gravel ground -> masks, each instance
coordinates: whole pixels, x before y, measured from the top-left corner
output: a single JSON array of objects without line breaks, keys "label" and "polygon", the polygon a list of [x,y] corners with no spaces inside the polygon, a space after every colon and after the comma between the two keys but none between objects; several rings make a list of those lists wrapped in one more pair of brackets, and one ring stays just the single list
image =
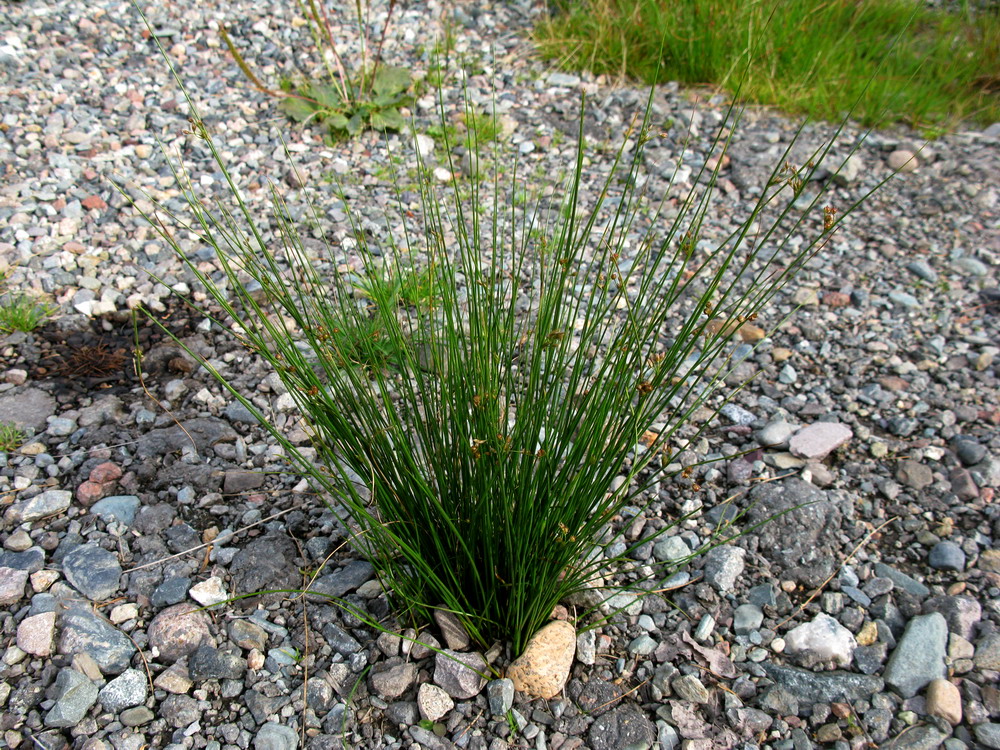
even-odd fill
[{"label": "gravel ground", "polygon": [[[865,204],[757,323],[767,334],[733,379],[758,374],[682,459],[723,458],[688,478],[662,483],[653,506],[620,518],[627,541],[642,541],[683,511],[700,511],[676,532],[636,548],[636,567],[685,557],[724,517],[727,496],[750,510],[740,524],[794,510],[675,572],[668,598],[619,599],[622,614],[576,638],[576,660],[564,690],[551,700],[531,700],[500,678],[486,685],[424,646],[367,630],[359,620],[323,602],[265,594],[192,615],[190,606],[266,589],[294,588],[336,548],[344,530],[299,478],[268,472],[282,468],[280,450],[242,407],[153,325],[139,325],[146,373],[141,384],[130,370],[131,307],[143,302],[159,312],[172,332],[226,373],[300,443],[291,403],[272,375],[204,320],[171,303],[164,285],[190,283],[176,260],[114,185],[146,206],[151,199],[184,213],[157,142],[182,151],[204,196],[222,195],[222,179],[187,129],[186,109],[129,3],[5,2],[1,19],[0,262],[10,266],[9,286],[49,295],[61,314],[42,330],[0,338],[0,421],[17,421],[34,436],[20,450],[0,455],[0,638],[0,747],[73,748],[491,748],[811,748],[1000,748],[1000,520],[993,497],[1000,480],[1000,405],[997,400],[1000,126],[950,135],[925,146],[905,129],[871,133],[832,189],[838,205],[848,205],[914,154],[905,171]],[[314,232],[339,242],[350,235],[334,182],[342,179],[352,210],[372,237],[384,236],[390,154],[415,166],[413,138],[370,134],[337,146],[287,124],[270,99],[247,86],[213,30],[224,19],[236,39],[253,40],[246,57],[267,81],[306,61],[305,33],[291,5],[240,4],[212,7],[185,0],[149,11],[156,33],[175,57],[248,202],[266,216],[269,178],[279,182],[294,217],[310,202],[323,208]],[[449,30],[475,104],[495,103],[526,176],[558,176],[571,164],[580,90],[590,93],[587,133],[596,144],[583,180],[591,188],[606,176],[611,149],[646,95],[588,78],[550,72],[534,58],[526,32],[545,4],[523,1],[401,5],[385,47],[388,61],[431,74],[433,42]],[[772,112],[751,110],[733,144],[708,227],[721,236],[739,222],[797,126]],[[697,171],[724,114],[721,101],[667,86],[656,97],[656,117],[674,126],[648,155],[651,192],[660,189],[684,134],[691,136],[681,166]],[[370,565],[336,552],[316,585],[378,618],[388,611]],[[431,96],[415,104],[416,131],[425,138],[436,121]],[[833,135],[833,127],[807,126],[802,141],[812,146]],[[451,78],[444,96],[448,112],[461,110],[462,91]],[[457,645],[435,625],[420,635],[425,645]],[[848,127],[833,152],[845,157],[861,133]],[[191,238],[181,242],[206,265],[213,256]],[[485,655],[499,668],[507,663],[502,647]],[[431,158],[447,165],[439,142]],[[281,153],[286,141],[297,173]]]}]

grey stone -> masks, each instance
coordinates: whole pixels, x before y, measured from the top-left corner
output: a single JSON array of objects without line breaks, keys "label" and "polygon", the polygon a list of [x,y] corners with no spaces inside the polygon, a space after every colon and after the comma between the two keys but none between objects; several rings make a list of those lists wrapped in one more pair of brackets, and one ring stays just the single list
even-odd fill
[{"label": "grey stone", "polygon": [[776,665],[765,662],[761,665],[769,677],[777,685],[796,697],[799,701],[806,704],[827,703],[842,701],[870,700],[871,696],[882,691],[884,687],[883,680],[877,677],[837,671],[818,674],[799,668]]},{"label": "grey stone", "polygon": [[230,638],[243,649],[250,649],[255,648],[263,652],[266,648],[268,640],[268,633],[257,624],[246,619],[234,619],[229,623],[228,632]]},{"label": "grey stone", "polygon": [[72,549],[63,559],[63,572],[71,585],[93,601],[102,601],[111,598],[119,589],[122,570],[117,555],[94,544],[85,544]]},{"label": "grey stone", "polygon": [[202,711],[198,701],[190,696],[181,694],[167,696],[160,704],[158,714],[172,726],[176,728],[187,727],[200,718]]},{"label": "grey stone", "polygon": [[190,655],[188,662],[188,670],[190,678],[195,681],[211,679],[238,679],[242,678],[247,668],[246,660],[241,657],[220,650],[208,645],[201,645]]},{"label": "grey stone", "polygon": [[748,592],[747,597],[751,605],[761,608],[768,606],[775,607],[777,603],[777,595],[778,591],[776,587],[773,583],[764,583],[753,587]]},{"label": "grey stone", "polygon": [[13,524],[19,524],[38,520],[61,513],[68,509],[72,501],[72,493],[64,490],[47,490],[31,498],[14,504],[5,512],[5,518]]},{"label": "grey stone", "polygon": [[908,575],[883,563],[875,563],[874,568],[876,575],[891,579],[896,587],[900,588],[919,598],[927,597],[930,593],[930,589],[925,585]]},{"label": "grey stone", "polygon": [[928,725],[909,727],[890,741],[881,745],[884,750],[937,750],[948,736],[932,726]]},{"label": "grey stone", "polygon": [[514,698],[514,685],[511,679],[504,678],[492,680],[487,684],[487,696],[491,714],[494,716],[505,716],[512,706]]},{"label": "grey stone", "polygon": [[407,730],[413,740],[423,748],[427,748],[427,750],[456,750],[456,745],[448,740],[438,736],[433,732],[418,726],[412,726]]},{"label": "grey stone", "polygon": [[782,420],[778,420],[769,423],[763,428],[755,433],[755,439],[762,447],[778,449],[787,449],[790,437],[794,433],[795,429],[793,426]]},{"label": "grey stone", "polygon": [[[590,716],[598,717],[618,706],[623,696],[624,692],[620,686],[608,681],[592,677],[585,685],[578,680],[572,680],[567,689],[567,694],[580,709]],[[661,692],[669,692],[669,685],[660,683]],[[660,674],[665,678],[667,670],[663,670]],[[676,674],[676,669],[671,674]]]},{"label": "grey stone", "polygon": [[396,725],[410,726],[415,724],[420,720],[419,709],[416,703],[412,701],[398,701],[389,704],[385,711],[385,716],[388,721]]},{"label": "grey stone", "polygon": [[744,569],[746,551],[742,548],[729,545],[723,545],[713,549],[706,554],[704,569],[705,581],[721,593],[727,593],[732,590]]},{"label": "grey stone", "polygon": [[71,668],[62,668],[56,679],[55,703],[44,717],[45,725],[51,727],[72,727],[80,723],[98,699],[98,688],[91,680],[81,673]]},{"label": "grey stone", "polygon": [[549,73],[547,80],[550,85],[554,86],[567,87],[571,88],[579,85],[581,80],[577,75],[558,72]]},{"label": "grey stone", "polygon": [[57,408],[57,403],[52,396],[38,388],[27,388],[17,391],[9,391],[0,397],[0,423],[12,423],[21,429],[32,429],[38,432],[45,429],[48,418],[54,414]]},{"label": "grey stone", "polygon": [[193,445],[199,453],[221,442],[234,442],[239,434],[225,421],[211,417],[199,417],[168,427],[155,429],[139,437],[137,445],[137,454],[144,458],[182,451],[186,447]]},{"label": "grey stone", "polygon": [[6,568],[25,571],[30,574],[39,571],[44,567],[45,561],[45,552],[40,547],[34,546],[20,552],[4,550],[0,552],[0,568]]},{"label": "grey stone", "polygon": [[890,657],[883,675],[886,684],[905,698],[913,697],[932,680],[946,676],[945,659],[948,635],[947,620],[938,612],[913,617],[907,625],[904,633]]},{"label": "grey stone", "polygon": [[591,750],[605,750],[646,749],[651,748],[656,738],[654,727],[639,708],[632,704],[624,704],[596,718],[591,726],[588,736]]},{"label": "grey stone", "polygon": [[372,690],[379,695],[390,700],[400,697],[414,685],[417,677],[417,666],[412,663],[401,663],[397,660],[391,660],[375,667],[371,671],[369,677],[369,683]]},{"label": "grey stone", "polygon": [[733,617],[733,626],[734,632],[738,635],[745,635],[759,628],[763,621],[764,614],[760,607],[753,604],[743,604],[736,608]]},{"label": "grey stone", "polygon": [[129,727],[138,727],[153,721],[155,714],[148,708],[144,706],[138,706],[121,711],[119,719],[124,726]]},{"label": "grey stone", "polygon": [[1000,633],[994,632],[982,638],[976,647],[974,658],[974,663],[977,668],[995,671],[1000,671]]},{"label": "grey stone", "polygon": [[629,653],[640,656],[646,656],[654,652],[658,646],[657,642],[647,634],[643,634],[632,640],[628,647]]},{"label": "grey stone", "polygon": [[964,571],[966,563],[966,557],[965,553],[959,545],[951,541],[945,540],[939,542],[932,548],[928,558],[928,562],[932,568],[937,570],[954,571]]},{"label": "grey stone", "polygon": [[449,649],[460,651],[466,649],[470,644],[470,639],[464,627],[456,616],[450,612],[440,609],[436,609],[433,614],[435,620]]},{"label": "grey stone", "polygon": [[354,590],[375,577],[374,567],[370,563],[363,561],[351,561],[344,567],[326,576],[321,577],[315,581],[310,589],[311,592],[328,597],[341,597]]},{"label": "grey stone", "polygon": [[934,482],[933,473],[929,467],[913,459],[903,459],[898,463],[896,471],[896,479],[903,484],[918,490],[924,489]]},{"label": "grey stone", "polygon": [[673,690],[681,699],[701,704],[709,703],[711,697],[708,690],[696,675],[681,675],[675,678],[671,683]]},{"label": "grey stone", "polygon": [[480,693],[486,683],[486,675],[490,669],[482,655],[477,652],[465,653],[445,649],[435,655],[434,683],[445,690],[451,697],[462,700],[474,697]]},{"label": "grey stone", "polygon": [[295,750],[298,745],[298,734],[294,728],[272,722],[263,725],[255,737],[253,745],[254,750]]},{"label": "grey stone", "polygon": [[85,653],[91,657],[105,674],[119,674],[129,667],[131,659],[136,650],[132,642],[120,631],[104,619],[96,615],[89,606],[75,605],[62,612],[60,619],[62,628],[59,644],[59,652],[66,655]]},{"label": "grey stone", "polygon": [[856,648],[853,654],[854,662],[857,670],[863,674],[874,674],[880,671],[885,661],[888,649],[888,645],[882,642],[878,642],[867,646],[860,646]]},{"label": "grey stone", "polygon": [[1000,724],[992,723],[980,723],[975,726],[974,733],[977,741],[990,750],[1000,750]]},{"label": "grey stone", "polygon": [[[247,707],[257,724],[264,724],[270,716],[277,714],[282,708],[290,702],[290,696],[281,694],[273,696],[266,696],[258,689],[252,689],[243,694],[243,699]],[[261,687],[266,691],[270,686],[266,682]]]},{"label": "grey stone", "polygon": [[[301,577],[295,564],[297,549],[293,540],[285,534],[267,534],[244,545],[233,558],[230,567],[234,589],[237,594],[248,594],[266,590],[287,591],[301,588]],[[261,597],[264,602],[275,602],[287,596],[283,593],[276,593]]]},{"label": "grey stone", "polygon": [[686,559],[691,556],[691,549],[681,537],[677,536],[669,536],[659,540],[654,544],[653,551],[653,556],[657,561],[669,563],[676,563]]},{"label": "grey stone", "polygon": [[764,524],[753,533],[758,537],[760,553],[781,569],[783,577],[811,586],[820,586],[835,570],[837,555],[831,550],[834,545],[839,552],[838,532],[844,517],[851,510],[838,493],[825,492],[800,479],[791,479],[759,485],[750,494],[751,505],[747,514],[747,524]]},{"label": "grey stone", "polygon": [[128,669],[105,685],[99,692],[99,700],[106,711],[117,713],[124,709],[139,705],[146,701],[148,690],[148,684],[146,674],[135,669]]},{"label": "grey stone", "polygon": [[117,521],[126,526],[131,526],[140,505],[140,499],[133,495],[119,495],[102,498],[89,509],[92,514],[100,517],[106,522]]},{"label": "grey stone", "polygon": [[191,579],[186,577],[171,577],[166,579],[154,590],[150,596],[150,602],[156,608],[161,608],[177,604],[183,601],[187,598],[187,593],[191,586]]},{"label": "grey stone", "polygon": [[352,636],[336,624],[329,623],[322,628],[322,633],[328,645],[335,651],[343,655],[348,655],[359,652],[362,648],[361,644]]},{"label": "grey stone", "polygon": [[958,458],[966,466],[972,466],[979,463],[986,457],[987,449],[981,444],[970,438],[959,436],[953,439],[952,444]]},{"label": "grey stone", "polygon": [[974,638],[976,627],[982,616],[982,608],[978,600],[969,596],[943,596],[930,597],[923,605],[923,613],[938,612],[943,615],[948,625],[949,631],[961,636],[971,642]]},{"label": "grey stone", "polygon": [[909,271],[922,280],[932,283],[936,282],[938,278],[938,274],[926,261],[920,260],[915,260],[908,263],[906,267]]}]

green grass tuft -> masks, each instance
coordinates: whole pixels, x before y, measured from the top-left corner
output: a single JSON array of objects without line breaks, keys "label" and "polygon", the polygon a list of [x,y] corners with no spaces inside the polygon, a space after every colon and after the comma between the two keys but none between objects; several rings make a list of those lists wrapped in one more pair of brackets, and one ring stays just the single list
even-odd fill
[{"label": "green grass tuft", "polygon": [[8,333],[13,331],[32,332],[56,312],[56,307],[25,294],[19,294],[9,293],[0,300],[0,332]]},{"label": "green grass tuft", "polygon": [[12,423],[0,422],[0,451],[8,452],[19,449],[23,444],[26,438],[24,431]]},{"label": "green grass tuft", "polygon": [[953,127],[964,120],[986,125],[1000,120],[1000,9],[951,13],[930,9],[909,0],[779,0],[775,2],[735,2],[723,0],[557,0],[562,12],[536,27],[535,35],[543,53],[564,67],[652,82],[678,81],[684,84],[721,86],[751,102],[773,105],[792,113],[839,122],[848,111],[869,127],[901,122],[932,131]]}]

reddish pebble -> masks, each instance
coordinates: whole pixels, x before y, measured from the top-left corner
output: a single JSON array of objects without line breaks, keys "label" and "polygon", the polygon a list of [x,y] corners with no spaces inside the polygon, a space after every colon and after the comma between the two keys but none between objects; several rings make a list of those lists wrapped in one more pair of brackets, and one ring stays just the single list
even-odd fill
[{"label": "reddish pebble", "polygon": [[97,482],[86,481],[77,488],[76,495],[78,501],[85,506],[89,506],[94,504],[105,496],[105,485]]},{"label": "reddish pebble", "polygon": [[99,173],[92,169],[85,169],[83,172],[83,176],[85,180],[95,180],[99,175]]},{"label": "reddish pebble", "polygon": [[121,478],[123,473],[122,469],[113,462],[104,462],[95,467],[90,473],[89,480],[92,482],[104,483],[117,480]]},{"label": "reddish pebble", "polygon": [[82,200],[82,205],[85,209],[90,210],[94,209],[103,210],[108,207],[106,203],[100,196],[92,195]]},{"label": "reddish pebble", "polygon": [[823,295],[823,301],[827,306],[836,308],[848,306],[852,300],[849,295],[839,292],[828,292]]},{"label": "reddish pebble", "polygon": [[993,501],[994,495],[994,489],[989,487],[985,488],[980,488],[980,499],[984,502],[988,503]]}]

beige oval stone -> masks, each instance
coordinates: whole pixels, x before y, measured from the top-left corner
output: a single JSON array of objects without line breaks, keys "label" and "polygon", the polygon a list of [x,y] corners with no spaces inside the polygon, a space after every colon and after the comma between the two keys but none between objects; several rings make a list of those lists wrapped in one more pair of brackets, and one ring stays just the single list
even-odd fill
[{"label": "beige oval stone", "polygon": [[927,714],[941,718],[954,726],[960,723],[962,719],[962,702],[960,692],[957,686],[945,679],[935,679],[928,684],[925,697]]},{"label": "beige oval stone", "polygon": [[576,632],[574,627],[566,621],[553,621],[536,633],[529,641],[522,655],[511,664],[507,671],[507,676],[514,684],[515,689],[535,697],[546,699],[554,698],[563,688],[568,678],[575,652],[576,642]]},{"label": "beige oval stone", "polygon": [[27,617],[19,624],[16,635],[17,647],[29,654],[45,657],[51,654],[54,637],[56,613],[52,611]]}]

